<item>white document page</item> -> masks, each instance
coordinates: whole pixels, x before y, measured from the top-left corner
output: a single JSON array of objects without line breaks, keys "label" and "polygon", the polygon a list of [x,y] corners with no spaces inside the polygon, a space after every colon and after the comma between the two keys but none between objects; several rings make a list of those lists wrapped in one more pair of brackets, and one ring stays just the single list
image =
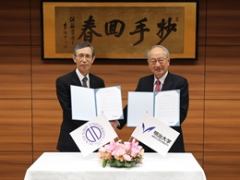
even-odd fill
[{"label": "white document page", "polygon": [[86,88],[78,86],[75,86],[71,85],[71,99],[72,115],[72,119],[75,120],[84,120],[88,121],[96,117],[95,97],[94,89]]},{"label": "white document page", "polygon": [[107,120],[112,120],[121,119],[123,118],[122,101],[121,90],[120,86],[116,86],[112,87],[102,88],[96,90],[96,97],[97,111],[97,115],[106,117]]},{"label": "white document page", "polygon": [[144,117],[147,116],[153,116],[153,93],[151,92],[128,92],[128,109],[127,126],[130,127],[136,127],[138,124],[142,122]]},{"label": "white document page", "polygon": [[170,126],[179,126],[180,124],[180,90],[170,90],[168,91],[162,91],[156,94],[155,99],[154,118],[155,116],[158,120],[159,119],[167,125]]}]

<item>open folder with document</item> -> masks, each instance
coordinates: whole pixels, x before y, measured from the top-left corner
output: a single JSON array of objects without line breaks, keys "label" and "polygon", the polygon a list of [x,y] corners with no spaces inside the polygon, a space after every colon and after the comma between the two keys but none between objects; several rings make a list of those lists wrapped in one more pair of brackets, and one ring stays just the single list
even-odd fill
[{"label": "open folder with document", "polygon": [[128,110],[127,125],[130,127],[134,127],[138,125],[143,120],[145,116],[151,116],[159,119],[163,122],[169,126],[179,126],[180,124],[180,90],[170,90],[166,91],[161,91],[157,93],[153,92],[129,92],[128,95]]},{"label": "open folder with document", "polygon": [[72,115],[72,119],[75,120],[82,120],[89,121],[94,118],[98,116],[103,116],[108,120],[112,120],[123,119],[122,103],[121,90],[120,86],[116,86],[96,89],[86,88],[78,86],[75,86],[71,85],[71,99]]}]

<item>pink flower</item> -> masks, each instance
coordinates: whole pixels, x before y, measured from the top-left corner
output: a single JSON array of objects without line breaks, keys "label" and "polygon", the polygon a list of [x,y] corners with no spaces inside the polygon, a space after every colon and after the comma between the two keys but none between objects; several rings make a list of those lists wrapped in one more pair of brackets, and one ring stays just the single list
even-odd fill
[{"label": "pink flower", "polygon": [[109,163],[116,162],[111,160],[116,160],[126,165],[128,168],[129,166],[129,164],[125,164],[127,162],[135,162],[131,164],[133,164],[140,163],[143,156],[144,152],[143,148],[141,147],[135,139],[134,139],[130,142],[123,142],[120,140],[116,142],[113,141],[108,144],[104,146],[99,149],[99,155],[100,157],[103,161],[103,166],[105,167],[107,163],[111,164]]},{"label": "pink flower", "polygon": [[127,152],[131,151],[131,143],[129,142],[124,142],[124,147]]},{"label": "pink flower", "polygon": [[126,154],[123,155],[124,160],[129,161],[133,160],[132,159],[132,157],[130,155]]},{"label": "pink flower", "polygon": [[123,144],[122,144],[118,142],[117,141],[115,148],[112,152],[112,155],[116,157],[123,156],[126,152],[126,151]]},{"label": "pink flower", "polygon": [[131,155],[132,157],[136,157],[140,152],[142,148],[142,147],[138,145],[138,141],[137,143],[135,139],[133,139],[131,143]]}]

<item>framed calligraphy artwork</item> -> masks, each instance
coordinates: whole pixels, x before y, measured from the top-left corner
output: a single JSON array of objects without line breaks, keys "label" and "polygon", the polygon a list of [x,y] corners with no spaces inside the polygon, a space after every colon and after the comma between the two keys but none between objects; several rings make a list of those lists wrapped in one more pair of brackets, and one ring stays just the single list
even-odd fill
[{"label": "framed calligraphy artwork", "polygon": [[149,3],[137,2],[116,2],[112,3],[108,2],[100,3],[94,2],[68,2],[46,1],[42,1],[42,46],[42,59],[68,59],[72,57],[72,50],[75,43],[79,41],[90,41],[96,49],[97,58],[118,59],[141,59],[146,58],[145,54],[147,49],[154,45],[161,44],[168,48],[171,53],[171,58],[178,59],[196,59],[197,6],[197,2],[153,2]]}]

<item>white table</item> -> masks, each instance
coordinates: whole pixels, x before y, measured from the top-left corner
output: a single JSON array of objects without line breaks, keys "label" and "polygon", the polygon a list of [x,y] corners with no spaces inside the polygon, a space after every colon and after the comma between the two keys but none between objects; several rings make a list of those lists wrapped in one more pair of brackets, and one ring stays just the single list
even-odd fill
[{"label": "white table", "polygon": [[143,163],[135,167],[131,168],[113,168],[108,166],[103,168],[100,160],[97,153],[94,153],[87,157],[83,157],[80,153],[74,153],[46,152],[41,155],[28,169],[25,175],[25,180],[206,180],[205,174],[201,167],[195,159],[191,153],[169,153],[166,157],[162,157],[162,156],[156,153],[145,153]]}]

